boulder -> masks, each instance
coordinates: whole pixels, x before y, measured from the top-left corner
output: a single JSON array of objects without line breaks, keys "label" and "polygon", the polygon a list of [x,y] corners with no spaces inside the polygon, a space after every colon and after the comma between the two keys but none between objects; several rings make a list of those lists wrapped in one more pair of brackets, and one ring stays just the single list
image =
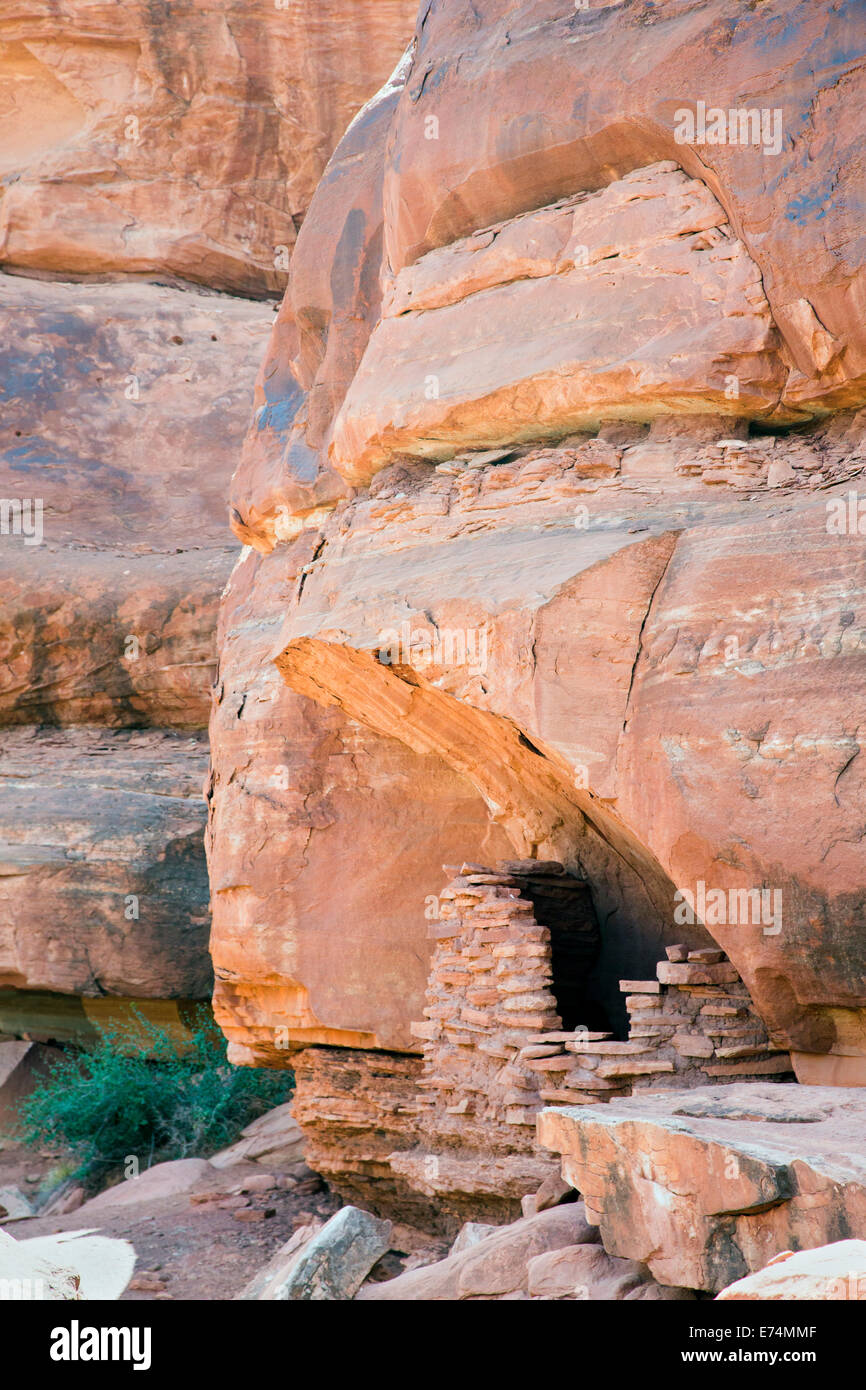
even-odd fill
[{"label": "boulder", "polygon": [[379,1220],[356,1207],[345,1206],[320,1229],[301,1241],[296,1236],[280,1254],[287,1257],[262,1292],[253,1296],[263,1299],[281,1301],[338,1301],[352,1299],[373,1266],[390,1247],[391,1222]]},{"label": "boulder", "polygon": [[866,1240],[852,1239],[797,1252],[785,1251],[774,1257],[765,1268],[754,1272],[728,1286],[717,1295],[717,1300],[765,1300],[769,1301],[866,1300]]},{"label": "boulder", "polygon": [[218,1189],[218,1176],[208,1161],[200,1158],[186,1158],[159,1163],[145,1170],[136,1177],[124,1180],[93,1197],[80,1208],[81,1219],[97,1217],[103,1213],[147,1202],[155,1202],[181,1194]]},{"label": "boulder", "polygon": [[772,1256],[795,1249],[811,1250],[839,1237],[857,1238],[866,1227],[866,1147],[863,1136],[866,1093],[862,1089],[752,1083],[661,1094],[643,1093],[602,1106],[547,1108],[538,1119],[540,1142],[561,1155],[563,1175],[579,1192],[609,1254],[645,1264],[658,1283],[716,1293],[748,1274],[765,1269]]},{"label": "boulder", "polygon": [[0,1186],[0,1222],[5,1223],[28,1219],[36,1214],[34,1206],[29,1199],[17,1186],[11,1185]]},{"label": "boulder", "polygon": [[242,1137],[232,1145],[211,1157],[210,1162],[213,1167],[220,1169],[229,1168],[243,1162],[260,1161],[277,1170],[292,1169],[303,1163],[305,1147],[304,1134],[291,1112],[291,1102],[287,1102],[261,1115],[242,1131]]},{"label": "boulder", "polygon": [[106,1301],[119,1299],[131,1280],[136,1260],[136,1251],[130,1241],[98,1235],[86,1230],[71,1230],[49,1235],[34,1237],[19,1242],[19,1248],[24,1256],[70,1265],[78,1279],[79,1297],[86,1300]]},{"label": "boulder", "polygon": [[0,1134],[14,1132],[18,1122],[18,1106],[38,1085],[40,1080],[46,1073],[50,1062],[59,1055],[58,1050],[46,1047],[34,1042],[14,1040],[0,1042]]},{"label": "boulder", "polygon": [[558,1173],[553,1173],[546,1177],[537,1192],[528,1194],[521,1199],[521,1208],[524,1216],[530,1216],[559,1204],[566,1199],[571,1199],[573,1195],[573,1190]]},{"label": "boulder", "polygon": [[611,1256],[599,1245],[580,1244],[546,1252],[531,1259],[528,1265],[528,1290],[530,1297],[557,1300],[617,1301],[650,1298],[680,1301],[695,1298],[692,1290],[663,1288],[653,1281],[645,1265]]},{"label": "boulder", "polygon": [[272,1301],[276,1296],[276,1291],[284,1286],[285,1282],[295,1265],[299,1253],[322,1228],[324,1223],[319,1219],[296,1228],[289,1240],[270,1259],[237,1296],[239,1301]]},{"label": "boulder", "polygon": [[467,1222],[462,1226],[449,1250],[449,1256],[457,1255],[471,1248],[499,1229],[497,1226],[480,1222]]},{"label": "boulder", "polygon": [[598,1241],[597,1234],[587,1222],[582,1203],[575,1203],[554,1208],[495,1229],[479,1241],[469,1245],[434,1264],[411,1270],[387,1282],[366,1284],[357,1295],[356,1301],[451,1301],[475,1298],[493,1299],[528,1292],[529,1266],[533,1258],[547,1252]]},{"label": "boulder", "polygon": [[40,1209],[40,1216],[61,1216],[66,1215],[78,1209],[87,1199],[86,1188],[69,1180],[60,1185],[59,1189],[54,1192]]}]

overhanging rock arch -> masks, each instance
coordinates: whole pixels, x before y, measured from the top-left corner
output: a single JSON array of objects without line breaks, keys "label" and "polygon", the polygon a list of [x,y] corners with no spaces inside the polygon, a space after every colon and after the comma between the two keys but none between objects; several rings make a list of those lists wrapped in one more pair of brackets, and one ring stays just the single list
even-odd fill
[{"label": "overhanging rock arch", "polygon": [[[707,1059],[702,1036],[672,1061],[648,1057],[656,1042],[630,1040],[644,996],[632,1001],[619,987],[623,979],[637,981],[636,991],[661,993],[655,967],[667,948],[681,959],[692,949],[710,958],[709,994],[735,983],[739,996],[725,1005],[733,1014],[749,1010],[748,992],[699,924],[685,930],[671,919],[674,886],[648,852],[589,791],[570,786],[561,760],[532,743],[513,722],[434,689],[409,668],[381,665],[377,653],[307,637],[290,640],[276,661],[291,688],[423,753],[436,754],[475,785],[495,819],[506,831],[521,859],[495,869],[466,865],[442,896],[442,921],[431,925],[434,949],[425,1016],[411,1029],[426,1054],[423,1071],[413,1060],[345,1052],[341,1058],[314,1047],[297,1058],[297,1115],[310,1136],[312,1162],[345,1194],[386,1210],[431,1217],[417,1198],[436,1196],[446,1226],[459,1216],[515,1215],[519,1199],[550,1171],[550,1158],[535,1144],[534,1120],[541,1103],[605,1099],[660,1073],[679,1085],[697,1055]],[[557,884],[590,882],[602,927],[603,956],[589,975],[581,1007],[598,1011],[593,1019],[562,1018],[557,994],[550,925],[555,913],[545,878]],[[461,977],[460,952],[482,957],[486,935],[476,940],[465,909],[456,923],[449,902],[477,896],[477,883],[492,885],[493,899],[479,908],[481,928],[500,927],[496,914],[519,915],[516,940],[498,940],[500,975],[509,971],[506,954],[534,956],[525,979],[518,969],[500,989],[526,989],[506,1000],[499,1020],[448,986]],[[342,1089],[341,1070],[373,1099],[377,1086],[386,1094],[375,1153],[340,1128],[333,1094]],[[444,1037],[447,1055],[453,1042],[478,1072],[464,1093],[449,1070],[452,1058],[437,1051]],[[760,1050],[768,1045],[760,1020],[746,1018],[750,1041]],[[552,1089],[550,1072],[570,1069],[571,1092]],[[601,1058],[612,1079],[589,1074],[600,1062],[593,1049],[613,1047],[612,1055]],[[538,1076],[523,1055],[540,1045]],[[507,1013],[524,1000],[531,1018]],[[657,1023],[666,1043],[677,1024]],[[437,1027],[450,1010],[462,1023]],[[717,983],[711,971],[719,961],[725,976]],[[535,1030],[519,1043],[519,1026]],[[476,1108],[471,1093],[487,1096]],[[504,902],[497,901],[497,883],[504,888]]]},{"label": "overhanging rock arch", "polygon": [[602,931],[602,947],[597,970],[596,996],[614,1026],[624,1027],[626,1020],[617,981],[652,971],[667,945],[682,941],[695,948],[715,944],[700,924],[679,927],[671,920],[675,886],[652,855],[590,790],[574,787],[570,768],[558,754],[538,747],[510,720],[457,699],[424,682],[409,666],[382,666],[376,653],[316,638],[302,637],[291,640],[275,659],[282,676],[293,689],[325,705],[337,705],[352,718],[423,753],[434,752],[476,787],[495,821],[503,827],[519,858],[555,861],[590,884]]}]

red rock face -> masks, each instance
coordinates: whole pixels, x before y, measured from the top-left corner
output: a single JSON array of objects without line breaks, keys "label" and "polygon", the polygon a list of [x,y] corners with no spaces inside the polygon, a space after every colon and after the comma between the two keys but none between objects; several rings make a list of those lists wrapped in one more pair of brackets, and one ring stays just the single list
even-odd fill
[{"label": "red rock face", "polygon": [[216,976],[215,1013],[232,1043],[233,1058],[279,1065],[299,1041],[412,1050],[409,1024],[422,1008],[430,943],[426,937],[425,909],[442,888],[442,855],[461,855],[467,846],[477,855],[504,853],[510,843],[471,784],[432,752],[420,752],[285,688],[271,658],[285,603],[285,574],[275,592],[267,584],[276,572],[251,551],[238,565],[228,587],[221,621],[221,663],[211,727],[214,753],[209,798],[212,810],[209,837],[214,918],[211,945]]},{"label": "red rock face", "polygon": [[264,299],[283,287],[295,235],[323,167],[346,123],[389,73],[411,34],[415,0],[349,7],[291,3],[94,4],[62,1],[6,7],[0,23],[0,262],[3,266],[0,353],[0,765],[5,795],[0,817],[0,981],[3,1015],[20,1029],[80,1037],[87,1010],[51,1004],[62,995],[164,1001],[206,997],[211,989],[202,789],[206,768],[204,736],[216,667],[216,610],[238,549],[226,525],[226,500],[275,306]]},{"label": "red rock face", "polygon": [[[90,996],[109,995],[144,999],[205,998],[211,981],[207,958],[208,888],[201,847],[202,825],[200,791],[206,768],[206,740],[161,730],[115,731],[79,727],[60,730],[6,729],[0,737],[4,783],[3,875],[0,879],[0,987]],[[58,931],[58,923],[70,923],[71,930]]]},{"label": "red rock face", "polygon": [[0,263],[61,274],[161,274],[238,293],[262,296],[284,286],[291,248],[321,171],[348,121],[391,70],[412,32],[415,0],[383,0],[372,7],[309,0],[291,5],[264,0],[185,4],[38,2],[7,7],[0,25],[0,124],[3,174],[9,176],[0,211]]},{"label": "red rock face", "polygon": [[699,527],[682,536],[666,576],[661,603],[644,628],[644,666],[624,756],[624,777],[629,787],[621,806],[626,819],[653,827],[654,842],[678,885],[705,881],[725,892],[764,884],[780,894],[780,920],[760,926],[705,918],[712,934],[748,972],[750,990],[768,1022],[784,1034],[796,1052],[837,1054],[830,1071],[800,1058],[800,1078],[859,1082],[864,1041],[862,912],[864,877],[862,838],[863,777],[854,725],[864,701],[862,615],[866,574],[861,537],[828,535],[825,500],[768,517],[758,536],[754,520],[744,517],[721,534]]},{"label": "red rock face", "polygon": [[[735,0],[677,0],[661,7],[643,0],[574,10],[553,0],[537,0],[518,14],[498,0],[487,0],[467,15],[458,7],[422,5],[413,67],[395,119],[385,180],[386,253],[394,273],[427,253],[475,230],[581,190],[599,189],[630,171],[670,158],[707,183],[762,273],[767,299],[799,371],[808,377],[823,373],[822,355],[845,351],[836,381],[804,386],[807,394],[847,396],[843,383],[862,381],[864,341],[856,307],[864,269],[857,251],[863,192],[856,151],[859,141],[856,113],[863,84],[861,15],[856,4],[761,5],[745,13]],[[750,144],[739,143],[700,141],[699,101],[708,109],[767,112],[759,139],[749,122]],[[682,111],[695,115],[694,144]],[[844,171],[837,186],[829,165]]]},{"label": "red rock face", "polygon": [[295,513],[315,516],[320,508],[329,508],[346,490],[344,481],[326,461],[321,450],[379,316],[383,226],[382,189],[385,144],[407,67],[403,62],[388,85],[360,111],[336,149],[311,202],[309,233],[301,229],[293,258],[293,271],[255,387],[255,409],[238,474],[232,488],[232,525],[241,540],[267,552],[277,538],[287,540],[298,530]]},{"label": "red rock face", "polygon": [[2,355],[4,440],[0,477],[3,497],[41,502],[40,537],[4,533],[0,558],[0,718],[4,724],[134,724],[201,730],[207,721],[215,662],[216,605],[236,548],[227,543],[223,488],[248,405],[248,383],[272,320],[270,306],[147,285],[64,285],[8,276],[3,278],[5,329]]},{"label": "red rock face", "polygon": [[[690,408],[758,418],[779,413],[779,398],[787,375],[759,273],[708,188],[669,162],[634,172],[595,193],[520,216],[421,257],[396,278],[334,426],[330,455],[349,482],[362,483],[400,454],[448,459],[458,447],[487,448],[545,436],[555,438],[618,417],[652,419]],[[737,375],[738,396],[728,403],[723,385],[728,374]]]},{"label": "red rock face", "polygon": [[[256,412],[233,488],[233,527],[260,552],[255,581],[264,627],[250,618],[223,639],[224,663],[276,663],[312,729],[338,718],[445,766],[469,784],[519,855],[556,859],[591,882],[604,937],[598,989],[610,1002],[614,978],[648,975],[683,924],[724,946],[778,1045],[792,1049],[801,1080],[863,1082],[866,1047],[862,912],[865,888],[856,727],[863,713],[863,563],[855,481],[862,466],[865,399],[858,110],[863,71],[855,6],[631,3],[574,10],[543,0],[519,9],[483,0],[472,8],[422,5],[411,55],[339,145],[313,201],[257,389]],[[227,791],[242,759],[235,752],[219,775],[211,850],[214,875],[269,856]],[[423,983],[424,883],[404,926],[419,948],[400,965],[399,994],[417,999]],[[372,998],[362,1016],[340,1004],[326,1022],[378,1035],[383,1006]],[[230,960],[237,992],[260,971],[246,933]],[[369,785],[390,782],[385,745],[370,745]],[[261,931],[270,957],[310,925]],[[251,1047],[284,1016],[265,1009],[247,1030]],[[351,926],[375,954],[381,927],[373,916]],[[725,114],[725,143],[707,142],[707,117],[717,107]],[[244,1043],[244,1007],[229,1003],[225,1025]],[[211,727],[218,766],[230,744],[219,713]],[[294,989],[306,982],[294,958],[277,972]],[[375,870],[386,898],[396,879],[384,860]],[[302,763],[316,787],[324,774],[308,752]]]},{"label": "red rock face", "polygon": [[47,993],[163,1000],[207,997],[212,981],[207,953],[208,893],[203,847],[206,746],[203,736],[216,664],[215,633],[219,593],[230,573],[234,547],[226,544],[221,493],[242,433],[249,381],[273,315],[268,305],[142,284],[69,285],[4,275],[3,420],[0,495],[26,510],[5,514],[0,553],[0,762],[3,776],[0,986],[20,992],[24,1002],[4,1001],[31,1027]]},{"label": "red rock face", "polygon": [[[859,235],[863,215],[856,116],[863,75],[857,6],[758,6],[744,15],[735,0],[681,0],[663,9],[644,1],[563,11],[557,0],[537,0],[519,16],[492,0],[465,15],[458,7],[422,5],[412,55],[339,146],[315,199],[260,392],[283,410],[259,413],[235,499],[239,516],[265,544],[274,541],[274,508],[309,511],[334,494],[335,480],[314,474],[311,448],[352,482],[363,481],[396,449],[446,459],[449,447],[557,433],[570,421],[701,411],[781,421],[862,402],[866,349],[858,306],[863,274]],[[702,185],[699,193],[662,200],[659,179],[639,171],[671,163]],[[377,327],[377,296],[384,291],[386,308]],[[706,113],[725,111],[723,131]],[[582,329],[570,333],[579,304]],[[412,303],[425,309],[416,328]],[[670,95],[673,72],[683,95]],[[300,411],[297,390],[310,393]]]}]

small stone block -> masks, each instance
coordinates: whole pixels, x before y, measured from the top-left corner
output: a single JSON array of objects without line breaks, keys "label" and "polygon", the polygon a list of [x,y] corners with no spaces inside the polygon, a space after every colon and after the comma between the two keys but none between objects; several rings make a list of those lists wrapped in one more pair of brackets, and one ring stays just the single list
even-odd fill
[{"label": "small stone block", "polygon": [[793,1068],[788,1053],[779,1056],[761,1060],[731,1064],[708,1065],[701,1069],[709,1076],[737,1076],[744,1075],[748,1076],[781,1074],[792,1072]]},{"label": "small stone block", "polygon": [[714,1050],[712,1041],[708,1038],[699,1035],[681,1034],[675,1034],[671,1041],[681,1057],[693,1057],[708,1058],[712,1056]]},{"label": "small stone block", "polygon": [[673,1062],[655,1061],[626,1061],[601,1063],[598,1069],[599,1076],[608,1079],[665,1073],[672,1073],[676,1070]]},{"label": "small stone block", "polygon": [[722,962],[703,965],[689,962],[684,964],[661,962],[658,967],[658,977],[661,983],[678,986],[701,986],[734,983],[740,978],[734,966],[727,962]]},{"label": "small stone block", "polygon": [[681,963],[687,961],[689,952],[687,946],[678,944],[665,947],[668,962]]},{"label": "small stone block", "polygon": [[409,1024],[409,1031],[412,1036],[424,1040],[432,1040],[438,1037],[440,1032],[440,1025],[432,1020],[428,1022],[414,1022]]}]

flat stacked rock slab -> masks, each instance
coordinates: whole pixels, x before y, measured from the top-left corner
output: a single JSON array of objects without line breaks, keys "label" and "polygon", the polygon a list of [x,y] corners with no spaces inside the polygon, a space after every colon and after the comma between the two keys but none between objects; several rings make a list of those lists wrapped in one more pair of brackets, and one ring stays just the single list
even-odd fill
[{"label": "flat stacked rock slab", "polygon": [[588,1219],[598,1225],[607,1253],[644,1262],[659,1283],[717,1292],[752,1272],[763,1269],[775,1255],[866,1236],[866,1093],[859,1089],[752,1083],[692,1089],[686,1093],[639,1094],[599,1107],[545,1109],[538,1121],[539,1142],[561,1155],[563,1176],[583,1195]]},{"label": "flat stacked rock slab", "polygon": [[307,1164],[323,1177],[344,1200],[384,1216],[417,1224],[437,1226],[437,1215],[424,1196],[412,1190],[391,1161],[417,1141],[420,1095],[416,1085],[422,1066],[421,1059],[412,1055],[341,1047],[309,1047],[294,1056],[296,1089],[291,1108],[304,1136]]}]

